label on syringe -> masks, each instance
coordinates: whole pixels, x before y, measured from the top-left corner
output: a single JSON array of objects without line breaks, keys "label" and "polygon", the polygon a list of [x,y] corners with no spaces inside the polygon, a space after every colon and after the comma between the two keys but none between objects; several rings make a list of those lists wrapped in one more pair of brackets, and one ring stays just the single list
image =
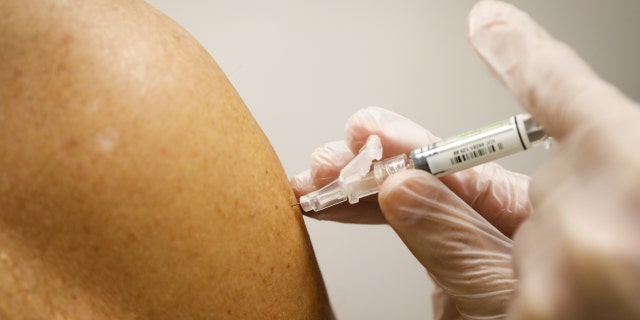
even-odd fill
[{"label": "label on syringe", "polygon": [[459,149],[452,152],[452,155],[449,159],[451,165],[454,166],[462,163],[468,161],[472,161],[475,159],[483,157],[488,156],[493,153],[499,152],[504,150],[504,144],[501,142],[497,142],[494,140],[489,140],[487,141],[478,143],[468,147],[463,147]]},{"label": "label on syringe", "polygon": [[502,122],[430,145],[415,152],[411,155],[417,168],[420,168],[422,162],[422,169],[427,170],[438,177],[468,168],[512,154],[525,149],[524,143],[521,139],[515,119],[514,118]]}]

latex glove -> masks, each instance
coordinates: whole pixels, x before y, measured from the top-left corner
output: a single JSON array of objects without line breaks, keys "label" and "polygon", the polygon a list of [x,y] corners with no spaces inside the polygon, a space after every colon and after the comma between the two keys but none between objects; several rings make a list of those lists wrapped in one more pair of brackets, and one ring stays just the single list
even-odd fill
[{"label": "latex glove", "polygon": [[[640,318],[638,307],[640,258],[638,254],[640,201],[640,154],[636,151],[640,135],[638,106],[600,79],[566,46],[554,40],[528,17],[511,6],[495,1],[484,1],[471,12],[469,29],[471,42],[479,54],[532,114],[560,143],[553,155],[534,177],[531,196],[536,215],[525,223],[516,240],[515,261],[520,281],[517,298],[510,309],[514,317],[538,319]],[[493,230],[470,223],[459,223],[469,219],[477,221],[476,216],[445,191],[428,175],[419,178],[415,173],[407,172],[390,177],[380,189],[380,203],[386,218],[444,290],[436,293],[434,303],[438,319],[459,318],[458,311],[468,316],[500,315],[504,310],[509,289],[514,283],[509,270],[502,267],[509,258],[504,256],[506,245],[499,245],[501,238]],[[501,192],[484,192],[474,184],[482,185],[484,168],[475,168],[441,180],[458,196],[491,223],[501,221],[509,228],[497,227],[504,233],[513,232],[528,210],[503,210],[514,214],[492,214],[483,210],[482,202],[507,204],[502,208],[515,208],[510,203],[528,204],[525,196],[515,196],[524,189],[519,181],[512,192],[499,174],[493,183]],[[331,180],[340,162],[329,162],[326,167],[321,166],[293,181],[303,188],[312,189],[311,181],[321,187],[323,179]],[[352,217],[361,212],[357,206],[336,209],[328,218],[340,220],[334,213]],[[468,292],[483,303],[475,305],[464,299]],[[488,299],[482,299],[478,292],[498,292]],[[358,142],[347,134],[352,150],[357,150]],[[457,232],[443,231],[452,220]],[[446,240],[425,233],[426,231],[445,236]],[[462,182],[458,185],[472,187],[456,189],[455,180]],[[472,200],[475,191],[480,203]],[[488,277],[487,270],[497,270]],[[413,210],[421,206],[426,210]]]},{"label": "latex glove", "polygon": [[514,258],[519,281],[517,297],[512,306],[511,315],[518,319],[640,319],[640,170],[640,107],[596,75],[569,47],[555,40],[526,15],[510,5],[494,1],[486,1],[478,4],[470,15],[469,29],[470,39],[476,51],[540,124],[559,142],[551,156],[532,178],[530,197],[535,213],[521,228],[515,239]]},{"label": "latex glove", "polygon": [[[417,170],[406,171],[389,177],[381,187],[379,204],[372,198],[355,205],[344,204],[308,215],[315,218],[346,222],[373,223],[388,221],[418,259],[426,268],[439,288],[434,297],[434,307],[438,319],[458,319],[461,312],[467,319],[500,317],[504,315],[514,287],[514,277],[511,265],[511,241],[509,237],[531,211],[527,195],[528,177],[507,171],[495,164],[486,164],[445,177],[440,180],[425,172]],[[312,156],[312,168],[291,180],[297,197],[319,188],[337,178],[340,170],[353,156],[353,152],[360,149],[369,135],[376,134],[382,139],[384,158],[406,152],[433,142],[438,139],[420,126],[401,116],[380,108],[367,108],[357,112],[347,121],[345,141],[330,143],[316,150]]]}]

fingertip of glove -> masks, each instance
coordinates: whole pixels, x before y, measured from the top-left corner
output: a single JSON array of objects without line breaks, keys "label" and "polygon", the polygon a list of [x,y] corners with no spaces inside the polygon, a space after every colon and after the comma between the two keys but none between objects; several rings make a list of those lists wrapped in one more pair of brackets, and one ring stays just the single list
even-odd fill
[{"label": "fingertip of glove", "polygon": [[475,51],[508,86],[513,86],[512,80],[509,75],[523,60],[527,55],[543,46],[549,38],[548,34],[524,12],[521,11],[513,5],[493,0],[484,0],[475,5],[468,17],[468,38]]},{"label": "fingertip of glove", "polygon": [[333,141],[316,148],[311,155],[311,160],[312,170],[314,170],[318,167],[329,166],[336,166],[341,167],[348,163],[354,155],[344,141]]},{"label": "fingertip of glove", "polygon": [[354,155],[347,146],[344,141],[335,141],[326,144],[318,148],[313,152],[311,157],[310,182],[314,187],[322,187],[338,177],[342,168],[346,165],[353,159]]},{"label": "fingertip of glove", "polygon": [[484,0],[475,4],[469,14],[468,19],[468,29],[469,35],[475,34],[479,31],[487,30],[496,22],[508,19],[509,16],[518,10],[512,5],[502,2],[494,0]]},{"label": "fingertip of glove", "polygon": [[351,148],[354,153],[358,151],[360,147],[364,144],[368,136],[380,132],[380,124],[385,113],[389,113],[391,112],[382,108],[374,106],[364,108],[360,109],[351,116],[348,119],[345,125],[345,140],[347,145]]},{"label": "fingertip of glove", "polygon": [[312,179],[311,175],[311,171],[312,170],[308,169],[299,173],[291,178],[289,182],[292,189],[296,197],[299,198],[300,196],[310,192],[315,189]]},{"label": "fingertip of glove", "polygon": [[358,110],[352,115],[348,119],[346,123],[345,128],[347,130],[357,125],[364,123],[368,124],[371,123],[378,123],[380,118],[384,113],[391,112],[387,110],[380,107],[374,106],[370,106],[368,107],[362,108]]},{"label": "fingertip of glove", "polygon": [[381,138],[384,149],[384,157],[394,156],[401,153],[406,153],[415,148],[423,146],[439,139],[416,123],[401,115],[389,110],[378,107],[368,107],[359,110],[353,115],[348,120],[345,127],[345,140],[347,144],[355,154],[364,145],[368,137],[373,134],[377,135]]}]

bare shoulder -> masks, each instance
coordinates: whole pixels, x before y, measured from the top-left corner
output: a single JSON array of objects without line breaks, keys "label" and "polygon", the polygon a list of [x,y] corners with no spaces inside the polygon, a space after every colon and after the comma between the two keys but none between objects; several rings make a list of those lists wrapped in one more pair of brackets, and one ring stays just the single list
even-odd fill
[{"label": "bare shoulder", "polygon": [[33,1],[13,0],[0,3],[0,236],[0,318],[51,318],[55,316],[106,318],[198,319],[203,318],[253,318],[320,319],[332,316],[324,287],[299,210],[290,206],[295,200],[275,152],[228,80],[205,50],[183,29],[142,1],[121,0]]}]

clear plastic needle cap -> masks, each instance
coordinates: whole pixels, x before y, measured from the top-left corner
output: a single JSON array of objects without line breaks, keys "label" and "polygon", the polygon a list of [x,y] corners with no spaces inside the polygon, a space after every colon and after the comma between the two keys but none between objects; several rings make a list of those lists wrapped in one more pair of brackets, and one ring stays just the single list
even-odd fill
[{"label": "clear plastic needle cap", "polygon": [[382,145],[379,137],[375,135],[370,135],[365,144],[354,158],[341,170],[339,178],[322,188],[306,195],[300,197],[300,205],[305,212],[312,211],[319,211],[326,208],[349,200],[350,203],[357,203],[359,198],[378,192],[378,184],[375,177],[371,171],[372,163],[382,158]]}]

